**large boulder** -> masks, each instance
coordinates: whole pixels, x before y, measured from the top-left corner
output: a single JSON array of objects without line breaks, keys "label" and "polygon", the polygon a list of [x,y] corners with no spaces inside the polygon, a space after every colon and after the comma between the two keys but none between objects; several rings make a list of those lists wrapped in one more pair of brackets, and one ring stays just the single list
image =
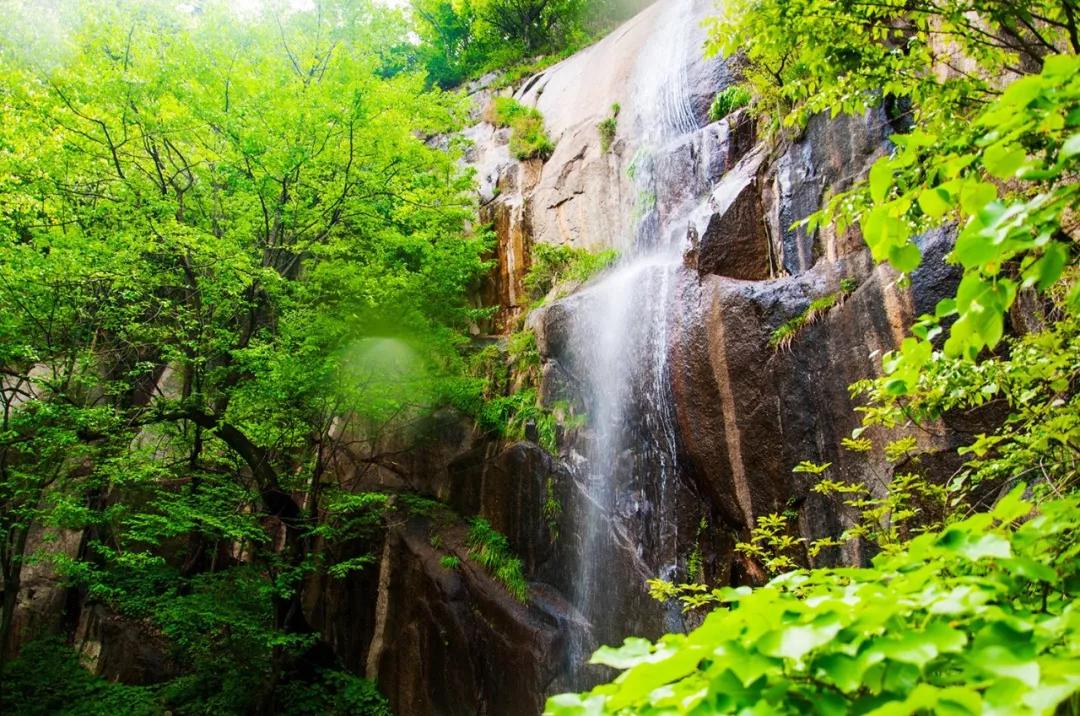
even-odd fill
[{"label": "large boulder", "polygon": [[710,213],[699,238],[695,228],[691,226],[691,243],[697,245],[693,251],[693,264],[701,274],[712,274],[747,280],[762,280],[770,277],[771,270],[769,237],[764,220],[758,176],[764,157],[764,151],[757,151],[746,158],[724,176],[711,193],[706,204]]},{"label": "large boulder", "polygon": [[[398,716],[539,713],[549,686],[561,668],[565,622],[575,619],[572,609],[556,595],[540,586],[532,590],[529,604],[520,603],[478,565],[467,558],[465,526],[437,526],[439,548],[432,546],[433,525],[424,519],[414,518],[388,532],[379,569],[379,589],[375,626],[367,663],[367,677],[375,679]],[[460,559],[458,567],[446,567],[441,560],[448,554]]]},{"label": "large boulder", "polygon": [[[809,491],[810,482],[791,471],[800,461],[830,462],[833,477],[870,486],[879,494],[892,469],[881,453],[855,454],[843,449],[840,441],[859,425],[860,417],[847,386],[880,373],[880,355],[898,346],[914,318],[957,285],[957,271],[943,262],[952,238],[948,232],[936,232],[921,239],[925,260],[907,288],[901,288],[893,270],[874,265],[865,251],[819,265],[796,276],[758,282],[744,282],[713,275],[684,277],[679,301],[683,305],[672,344],[674,394],[680,437],[688,471],[718,508],[731,528],[746,533],[759,515],[800,507],[801,530],[810,538],[837,532],[843,518],[834,504]],[[777,328],[806,311],[812,299],[835,295],[837,304],[797,332],[788,345],[770,347],[770,337]],[[934,453],[955,447],[955,436],[943,431],[921,433],[919,450]],[[858,285],[849,296],[840,288],[842,278]],[[887,440],[891,435],[876,428],[867,435]],[[851,551],[843,559],[857,563],[862,557]]]}]

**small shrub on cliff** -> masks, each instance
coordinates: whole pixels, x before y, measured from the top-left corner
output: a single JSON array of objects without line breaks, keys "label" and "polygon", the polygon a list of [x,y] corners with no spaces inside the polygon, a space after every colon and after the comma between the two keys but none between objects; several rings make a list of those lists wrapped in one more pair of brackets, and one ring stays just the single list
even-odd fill
[{"label": "small shrub on cliff", "polygon": [[562,505],[555,493],[555,485],[553,476],[548,476],[545,483],[545,499],[542,510],[543,515],[548,528],[549,536],[552,543],[557,542],[559,535],[559,520],[563,510]]},{"label": "small shrub on cliff", "polygon": [[617,129],[617,120],[620,109],[620,105],[617,103],[612,105],[611,111],[611,115],[600,122],[597,127],[600,138],[601,150],[603,153],[607,153],[613,143]]},{"label": "small shrub on cliff", "polygon": [[827,294],[813,300],[803,312],[779,326],[770,336],[768,343],[769,347],[778,350],[788,348],[802,329],[818,321],[831,309],[842,304],[844,300],[854,289],[857,285],[850,279],[843,279],[840,283],[840,289],[837,293]]},{"label": "small shrub on cliff", "polygon": [[505,396],[500,396],[485,402],[478,418],[482,428],[499,434],[509,440],[532,440],[552,455],[558,455],[558,434],[561,419],[555,413],[561,414],[563,423],[570,427],[580,426],[584,420],[583,416],[573,414],[568,405],[560,404],[549,410],[541,405],[535,388],[527,388]]},{"label": "small shrub on cliff", "polygon": [[708,114],[710,121],[719,121],[736,110],[748,105],[752,98],[750,91],[741,85],[733,85],[717,93],[710,106]]},{"label": "small shrub on cliff", "polygon": [[554,150],[554,144],[545,131],[543,117],[536,108],[526,106],[509,97],[497,97],[490,106],[486,118],[498,127],[507,127],[511,128],[510,151],[519,160],[538,158],[542,160],[549,159]]},{"label": "small shrub on cliff", "polygon": [[538,348],[535,332],[529,329],[525,329],[509,335],[507,341],[507,351],[512,369],[529,385],[536,385],[539,379],[539,373],[541,365],[541,358]]},{"label": "small shrub on cliff", "polygon": [[524,602],[527,596],[528,586],[523,574],[521,560],[513,555],[506,537],[495,529],[483,518],[476,517],[471,520],[467,541],[469,556],[481,565],[496,579],[501,582],[515,599]]},{"label": "small shrub on cliff", "polygon": [[531,265],[524,279],[524,284],[531,299],[537,301],[543,298],[561,281],[584,282],[616,261],[619,253],[613,249],[608,249],[595,253],[585,250],[563,245],[538,244],[532,246]]}]

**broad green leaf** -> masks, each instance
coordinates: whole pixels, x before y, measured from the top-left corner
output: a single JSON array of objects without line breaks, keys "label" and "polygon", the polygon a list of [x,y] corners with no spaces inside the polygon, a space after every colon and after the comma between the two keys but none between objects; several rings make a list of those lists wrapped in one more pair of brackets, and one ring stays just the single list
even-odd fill
[{"label": "broad green leaf", "polygon": [[882,203],[892,185],[893,177],[893,172],[890,159],[886,157],[882,157],[875,162],[870,170],[868,180],[869,180],[871,199],[878,204]]},{"label": "broad green leaf", "polygon": [[1023,164],[1026,158],[1026,154],[1023,148],[1012,146],[1002,143],[989,146],[985,151],[983,157],[983,165],[991,175],[999,179],[1011,179]]},{"label": "broad green leaf", "polygon": [[952,207],[951,198],[947,191],[939,187],[925,189],[918,196],[918,203],[923,212],[932,218],[937,219],[945,215]]}]

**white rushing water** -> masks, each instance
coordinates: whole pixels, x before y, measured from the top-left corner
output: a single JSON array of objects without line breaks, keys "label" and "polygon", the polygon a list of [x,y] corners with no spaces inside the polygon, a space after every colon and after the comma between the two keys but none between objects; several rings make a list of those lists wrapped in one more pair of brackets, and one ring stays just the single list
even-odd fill
[{"label": "white rushing water", "polygon": [[[593,635],[577,635],[570,657],[579,664],[599,642],[623,637],[613,632],[611,609],[618,609],[620,590],[640,590],[646,578],[674,578],[677,558],[673,496],[668,483],[677,477],[676,430],[669,375],[669,338],[673,293],[684,249],[685,231],[679,239],[665,234],[656,212],[654,160],[666,143],[697,128],[689,96],[687,68],[693,27],[692,0],[670,0],[635,66],[635,135],[640,138],[631,171],[637,202],[634,233],[619,238],[620,261],[610,272],[576,296],[570,345],[580,370],[590,427],[576,478],[586,505],[574,603],[594,626]],[[633,561],[639,583],[619,584],[613,564],[620,559]]]}]

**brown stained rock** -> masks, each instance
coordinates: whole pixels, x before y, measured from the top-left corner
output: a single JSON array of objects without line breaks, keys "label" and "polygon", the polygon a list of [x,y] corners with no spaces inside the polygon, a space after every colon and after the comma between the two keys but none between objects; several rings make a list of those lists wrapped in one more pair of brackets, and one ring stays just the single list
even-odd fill
[{"label": "brown stained rock", "polygon": [[[674,394],[681,441],[689,470],[732,527],[748,530],[756,517],[799,505],[804,536],[815,537],[839,531],[841,517],[836,505],[809,491],[809,480],[790,471],[799,461],[831,462],[830,477],[875,486],[887,481],[892,469],[879,453],[855,455],[840,445],[861,420],[847,387],[853,382],[878,375],[881,354],[896,347],[914,318],[957,285],[956,270],[943,263],[951,238],[941,232],[921,238],[925,264],[912,276],[910,289],[897,287],[895,272],[872,264],[865,250],[834,263],[824,262],[799,276],[749,283],[711,275],[684,277],[680,299],[685,309],[678,318],[672,353]],[[775,350],[767,345],[772,330],[803,311],[812,299],[837,292],[843,276],[857,280],[859,288],[820,319],[802,329],[787,349]],[[920,449],[933,452],[955,447],[956,434],[926,435],[921,436]],[[872,431],[868,435],[884,442],[888,434]],[[845,559],[857,562],[861,557],[852,552]]]},{"label": "brown stained rock", "polygon": [[697,242],[696,268],[700,274],[711,274],[746,280],[763,280],[770,276],[769,238],[764,221],[757,176],[765,154],[760,151],[746,157],[713,189],[708,204],[712,212]]},{"label": "brown stained rock", "polygon": [[482,223],[491,226],[496,236],[496,244],[490,257],[495,259],[495,267],[485,278],[480,294],[483,305],[497,306],[501,309],[493,321],[492,332],[503,331],[527,305],[523,282],[529,265],[528,250],[529,241],[528,212],[521,195],[512,192],[501,196],[480,208],[479,216]]},{"label": "brown stained rock", "polygon": [[170,645],[162,633],[150,623],[123,616],[99,604],[94,604],[82,610],[75,635],[75,644],[83,664],[94,673],[112,682],[145,685],[164,682],[181,674],[178,665],[169,657]]},{"label": "brown stained rock", "polygon": [[[539,714],[548,685],[556,677],[563,648],[561,623],[574,618],[572,611],[561,599],[540,589],[531,605],[518,603],[503,587],[467,557],[464,526],[440,528],[440,548],[431,547],[428,522],[415,518],[389,532],[380,567],[380,590],[375,631],[366,674],[375,679],[398,716],[477,714]],[[461,560],[459,568],[449,569],[439,564],[442,555],[453,554]]]}]

